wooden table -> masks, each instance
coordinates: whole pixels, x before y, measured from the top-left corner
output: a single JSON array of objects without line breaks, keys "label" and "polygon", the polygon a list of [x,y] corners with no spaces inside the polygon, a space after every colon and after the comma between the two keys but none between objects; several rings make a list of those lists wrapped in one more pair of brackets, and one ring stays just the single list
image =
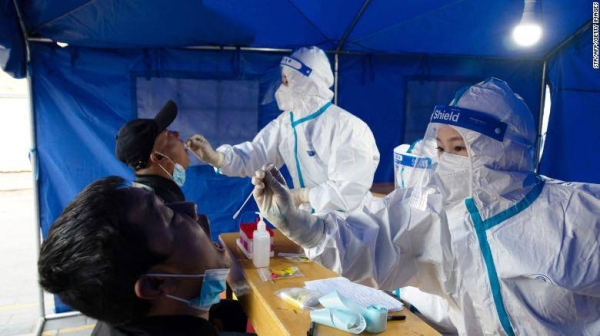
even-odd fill
[{"label": "wooden table", "polygon": [[[290,287],[304,287],[304,281],[334,277],[339,275],[314,262],[306,263],[295,263],[281,257],[277,257],[277,253],[282,252],[301,253],[302,249],[283,235],[278,230],[274,230],[274,249],[276,257],[271,258],[269,268],[276,269],[281,269],[292,266],[298,267],[304,275],[303,277],[284,279],[263,282],[260,278],[256,269],[252,263],[236,245],[235,240],[239,237],[239,233],[226,233],[219,236],[220,240],[227,249],[232,259],[232,282],[238,282],[244,278],[248,286],[248,293],[238,297],[238,298],[256,331],[259,336],[272,335],[305,335],[310,325],[310,317],[308,312],[293,307],[277,297],[274,292],[280,289]],[[400,314],[406,315],[406,321],[398,321],[388,322],[386,331],[378,335],[440,335],[436,331],[405,308]],[[315,335],[349,335],[351,334],[327,326],[316,324]],[[363,331],[364,336],[371,334]]]},{"label": "wooden table", "polygon": [[377,197],[382,198],[386,196],[394,190],[395,188],[394,182],[381,182],[377,183],[373,183],[371,188],[370,190],[373,195],[373,196]]}]

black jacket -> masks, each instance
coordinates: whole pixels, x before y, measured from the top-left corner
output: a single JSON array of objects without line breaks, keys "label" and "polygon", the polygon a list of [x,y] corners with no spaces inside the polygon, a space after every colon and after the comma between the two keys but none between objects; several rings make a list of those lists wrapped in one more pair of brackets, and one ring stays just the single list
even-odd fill
[{"label": "black jacket", "polygon": [[[185,197],[180,187],[172,180],[158,175],[136,175],[136,179],[135,182],[146,186],[153,190],[156,195],[162,199],[164,203],[168,204],[169,203],[186,202]],[[198,223],[205,231],[210,236],[211,235],[209,222],[207,216],[203,214],[198,214]]]},{"label": "black jacket", "polygon": [[181,202],[185,201],[185,197],[181,189],[175,182],[170,179],[157,175],[136,175],[136,179],[135,182],[141,184],[145,185],[151,188],[155,193],[158,196],[166,203],[170,203]]},{"label": "black jacket", "polygon": [[175,315],[171,316],[153,316],[145,317],[134,322],[130,322],[114,326],[100,321],[96,325],[92,332],[92,336],[127,336],[131,335],[142,336],[196,336],[205,335],[209,336],[218,335],[217,331],[211,323],[204,319],[199,317],[188,315]]}]

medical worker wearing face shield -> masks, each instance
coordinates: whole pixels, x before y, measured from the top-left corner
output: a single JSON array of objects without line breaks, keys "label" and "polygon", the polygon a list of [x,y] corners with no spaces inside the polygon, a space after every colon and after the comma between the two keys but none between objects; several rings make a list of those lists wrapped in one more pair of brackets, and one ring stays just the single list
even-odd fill
[{"label": "medical worker wearing face shield", "polygon": [[289,57],[284,57],[280,63],[282,82],[275,95],[279,108],[285,112],[262,129],[251,142],[245,142],[234,146],[222,145],[215,151],[202,135],[193,135],[186,143],[201,159],[219,169],[220,173],[230,176],[251,176],[266,163],[271,162],[279,169],[285,163],[290,173],[295,187],[291,191],[296,206],[307,203],[317,212],[336,210],[351,211],[370,201],[371,195],[369,191],[379,160],[379,153],[371,130],[363,121],[341,108],[331,103],[334,94],[330,89],[334,82],[329,60],[323,51],[316,47],[298,49]]},{"label": "medical worker wearing face shield", "polygon": [[[381,288],[390,289],[410,285],[443,298],[448,306],[448,314],[460,335],[600,335],[600,186],[591,184],[568,184],[534,174],[534,149],[536,133],[532,116],[524,101],[503,81],[492,78],[458,92],[450,106],[436,106],[424,138],[424,143],[436,142],[439,154],[431,174],[423,173],[419,186],[435,192],[419,193],[417,188],[396,191],[385,200],[386,206],[370,211],[366,208],[345,218],[330,214],[323,216],[308,216],[290,206],[291,199],[276,170],[266,167],[254,175],[255,197],[266,218],[304,248],[309,256],[355,281],[370,281]],[[405,200],[420,196],[426,198],[426,206],[420,209],[408,205]]]}]

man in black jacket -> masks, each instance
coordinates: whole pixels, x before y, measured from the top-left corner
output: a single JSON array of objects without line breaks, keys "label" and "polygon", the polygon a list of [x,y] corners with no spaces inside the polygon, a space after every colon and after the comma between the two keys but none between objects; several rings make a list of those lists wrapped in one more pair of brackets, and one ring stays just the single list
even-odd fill
[{"label": "man in black jacket", "polygon": [[[177,105],[172,101],[168,101],[153,119],[134,119],[121,127],[116,137],[116,148],[115,152],[118,159],[126,164],[134,170],[136,178],[134,186],[145,188],[152,191],[166,203],[185,202],[185,197],[181,189],[185,181],[185,172],[190,162],[188,153],[181,139],[179,132],[167,129],[175,119],[177,115]],[[199,214],[199,223],[207,232],[210,237],[210,229],[208,220],[205,215]]]}]

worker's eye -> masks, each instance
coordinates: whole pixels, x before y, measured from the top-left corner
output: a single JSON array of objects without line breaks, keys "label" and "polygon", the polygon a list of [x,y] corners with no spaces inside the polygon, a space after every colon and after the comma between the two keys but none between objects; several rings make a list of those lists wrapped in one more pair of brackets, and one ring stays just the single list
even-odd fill
[{"label": "worker's eye", "polygon": [[436,150],[439,152],[437,153],[440,153],[444,152],[444,149],[441,147],[439,146],[437,148],[436,146]]},{"label": "worker's eye", "polygon": [[464,151],[466,151],[466,147],[462,146],[455,146],[454,149],[454,151],[458,153]]}]

